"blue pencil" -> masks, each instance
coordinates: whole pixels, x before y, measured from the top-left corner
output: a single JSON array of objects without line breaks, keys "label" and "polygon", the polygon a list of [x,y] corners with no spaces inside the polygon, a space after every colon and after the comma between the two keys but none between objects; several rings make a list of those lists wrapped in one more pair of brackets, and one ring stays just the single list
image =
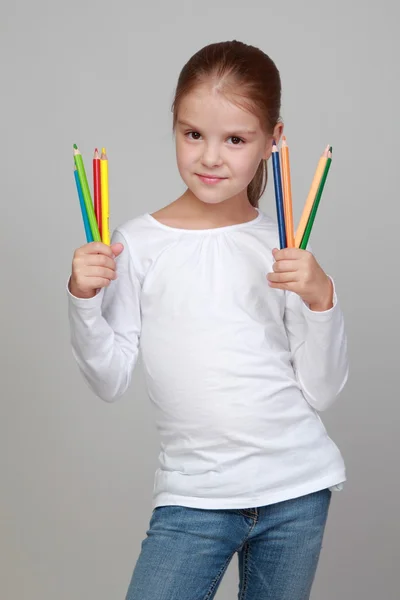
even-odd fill
[{"label": "blue pencil", "polygon": [[75,167],[74,171],[75,179],[79,198],[81,209],[84,226],[86,235],[87,243],[94,241],[93,238],[88,218],[84,200],[81,186],[77,169]]},{"label": "blue pencil", "polygon": [[280,245],[281,249],[287,247],[286,232],[284,214],[283,193],[282,188],[282,184],[279,152],[276,144],[274,141],[272,151],[272,158],[274,179],[275,193],[277,217],[279,233]]}]

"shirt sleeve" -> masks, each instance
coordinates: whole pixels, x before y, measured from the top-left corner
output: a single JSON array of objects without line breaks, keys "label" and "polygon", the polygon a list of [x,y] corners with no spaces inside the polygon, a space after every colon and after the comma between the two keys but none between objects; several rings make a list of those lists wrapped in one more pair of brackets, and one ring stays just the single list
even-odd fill
[{"label": "shirt sleeve", "polygon": [[328,310],[319,312],[311,310],[298,295],[292,292],[285,292],[286,298],[284,321],[289,341],[295,375],[302,389],[304,396],[311,406],[318,411],[326,410],[335,400],[344,387],[348,377],[348,364],[347,341],[344,323],[344,318],[338,302],[334,283],[331,277],[333,288],[333,307]]},{"label": "shirt sleeve", "polygon": [[119,242],[124,245],[124,250],[116,259],[118,277],[107,288],[103,288],[92,298],[86,299],[74,297],[67,286],[70,333],[73,355],[86,381],[93,392],[104,401],[112,402],[122,395],[129,386],[138,355],[141,325],[140,297],[141,287],[137,271],[134,267],[129,245],[121,232],[117,229],[112,236],[112,244]]}]

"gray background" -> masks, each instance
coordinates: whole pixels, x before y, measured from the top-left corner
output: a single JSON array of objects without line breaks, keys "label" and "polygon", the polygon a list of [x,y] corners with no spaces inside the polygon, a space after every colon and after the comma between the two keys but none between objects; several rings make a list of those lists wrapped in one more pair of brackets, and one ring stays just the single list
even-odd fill
[{"label": "gray background", "polygon": [[[158,439],[139,364],[127,395],[111,406],[93,396],[80,376],[70,353],[65,286],[74,249],[85,242],[73,174],[72,143],[80,145],[89,173],[94,146],[106,146],[110,160],[111,227],[146,211],[152,211],[174,200],[184,189],[175,165],[170,106],[179,71],[193,53],[208,43],[235,38],[261,47],[275,60],[283,78],[283,115],[291,151],[293,193],[297,223],[320,153],[327,143],[332,144],[334,159],[311,241],[320,262],[335,279],[346,319],[350,343],[351,377],[337,404],[321,417],[346,458],[349,480],[343,493],[335,494],[312,599],[393,600],[398,598],[399,541],[397,440],[399,405],[397,376],[399,321],[397,301],[398,200],[396,143],[399,137],[398,2],[297,2],[240,1],[108,2],[1,1],[0,40],[1,80],[1,252],[0,597],[9,600],[106,600],[124,598],[151,513],[151,497],[158,452]],[[237,597],[237,560],[235,556],[216,596],[222,600]],[[272,179],[260,208],[275,215]]]}]

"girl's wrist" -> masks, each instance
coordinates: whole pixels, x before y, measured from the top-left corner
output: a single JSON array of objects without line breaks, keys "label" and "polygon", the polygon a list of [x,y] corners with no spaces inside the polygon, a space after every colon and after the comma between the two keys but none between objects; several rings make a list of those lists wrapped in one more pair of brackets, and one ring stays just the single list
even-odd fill
[{"label": "girl's wrist", "polygon": [[333,287],[331,279],[327,276],[326,286],[324,291],[319,299],[310,303],[309,306],[310,310],[314,311],[319,312],[325,311],[331,309],[333,306]]}]

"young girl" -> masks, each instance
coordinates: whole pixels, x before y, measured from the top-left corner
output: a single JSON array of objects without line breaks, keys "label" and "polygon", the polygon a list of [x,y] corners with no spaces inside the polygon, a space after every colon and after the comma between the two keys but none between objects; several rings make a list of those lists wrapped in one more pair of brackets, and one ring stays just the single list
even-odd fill
[{"label": "young girl", "polygon": [[127,600],[211,600],[233,555],[238,552],[240,600],[307,600],[317,567],[332,489],[339,489],[346,476],[342,455],[325,430],[318,413],[331,405],[344,386],[348,370],[345,329],[333,282],[308,249],[278,249],[277,223],[257,208],[264,189],[273,141],[281,138],[280,105],[281,88],[279,72],[272,60],[257,48],[235,41],[209,45],[195,54],[184,67],[179,78],[172,110],[178,169],[187,189],[181,197],[153,214],[146,213],[115,229],[111,247],[93,241],[75,251],[68,293],[72,346],[77,363],[94,393],[109,403],[127,391],[140,346],[150,400],[154,404],[161,446],[154,486],[153,512],[127,594]]}]

